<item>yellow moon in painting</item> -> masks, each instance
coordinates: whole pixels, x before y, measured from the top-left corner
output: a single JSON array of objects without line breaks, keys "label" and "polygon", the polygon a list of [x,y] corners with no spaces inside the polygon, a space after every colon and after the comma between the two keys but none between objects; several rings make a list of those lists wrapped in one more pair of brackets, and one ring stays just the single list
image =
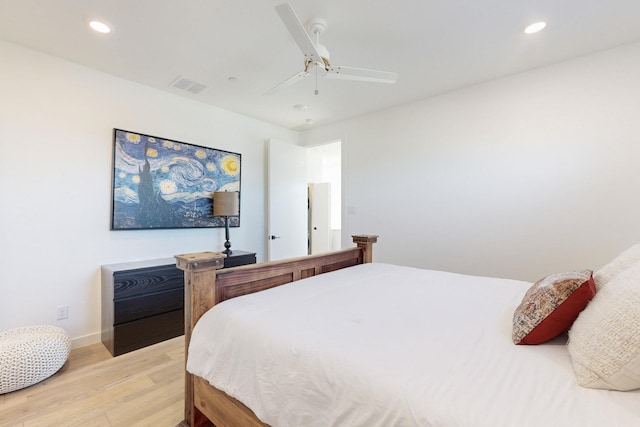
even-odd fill
[{"label": "yellow moon in painting", "polygon": [[226,174],[231,175],[237,175],[239,171],[239,164],[237,158],[234,156],[227,156],[222,159],[221,163],[222,169]]}]

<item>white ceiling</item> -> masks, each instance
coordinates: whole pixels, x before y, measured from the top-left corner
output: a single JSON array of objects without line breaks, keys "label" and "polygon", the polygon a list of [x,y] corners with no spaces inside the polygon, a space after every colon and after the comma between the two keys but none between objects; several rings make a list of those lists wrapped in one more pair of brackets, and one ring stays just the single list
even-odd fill
[{"label": "white ceiling", "polygon": [[[35,49],[126,79],[293,129],[307,129],[306,118],[314,119],[316,126],[423,98],[480,82],[569,59],[640,39],[640,0],[289,0],[302,21],[317,17],[326,18],[329,27],[320,39],[331,52],[332,63],[361,68],[370,68],[397,72],[400,80],[394,85],[323,79],[318,80],[319,95],[314,95],[315,79],[311,77],[271,95],[263,95],[266,91],[303,68],[303,56],[274,9],[280,0],[0,0],[0,39]],[[209,88],[199,94],[192,94],[169,86],[180,75],[206,84]],[[86,24],[94,18],[108,23],[114,31],[107,35],[95,33]],[[548,21],[547,29],[535,35],[525,35],[522,31],[526,25],[539,20]],[[307,105],[307,111],[297,111],[292,107],[297,104]]]}]

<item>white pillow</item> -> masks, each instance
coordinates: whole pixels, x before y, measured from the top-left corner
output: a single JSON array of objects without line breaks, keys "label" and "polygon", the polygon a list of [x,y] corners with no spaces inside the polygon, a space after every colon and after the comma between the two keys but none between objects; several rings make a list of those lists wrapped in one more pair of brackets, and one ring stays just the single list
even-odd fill
[{"label": "white pillow", "polygon": [[594,281],[596,286],[596,290],[600,290],[601,288],[618,274],[640,260],[640,244],[636,244],[623,252],[600,269],[594,273]]},{"label": "white pillow", "polygon": [[568,351],[571,357],[578,384],[584,387],[601,389],[625,391],[640,388],[640,263],[636,263],[610,280],[609,284],[598,291],[591,301],[578,317],[569,331]]}]

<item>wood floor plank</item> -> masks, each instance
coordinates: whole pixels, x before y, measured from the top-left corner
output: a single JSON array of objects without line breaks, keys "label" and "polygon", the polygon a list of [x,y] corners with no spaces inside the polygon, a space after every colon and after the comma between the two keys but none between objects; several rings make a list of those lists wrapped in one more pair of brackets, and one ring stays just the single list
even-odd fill
[{"label": "wood floor plank", "polygon": [[101,343],[72,350],[68,361],[60,371],[48,379],[31,387],[0,396],[0,427],[42,427],[46,426],[67,427],[81,426],[86,427],[174,426],[182,420],[184,392],[184,337],[180,337],[113,358]]},{"label": "wood floor plank", "polygon": [[162,410],[148,417],[141,421],[131,424],[131,427],[140,427],[163,426],[167,425],[172,427],[183,421],[184,405],[182,398],[180,401],[176,402]]}]

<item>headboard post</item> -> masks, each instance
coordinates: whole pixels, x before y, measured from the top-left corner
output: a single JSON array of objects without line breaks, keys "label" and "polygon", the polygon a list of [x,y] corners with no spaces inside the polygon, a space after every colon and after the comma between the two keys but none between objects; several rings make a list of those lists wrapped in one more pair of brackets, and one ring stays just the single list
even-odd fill
[{"label": "headboard post", "polygon": [[357,244],[358,247],[363,249],[364,263],[372,263],[372,245],[377,242],[378,235],[352,235],[353,242]]},{"label": "headboard post", "polygon": [[[215,304],[216,292],[216,270],[224,266],[225,254],[214,252],[202,252],[189,254],[176,255],[176,267],[184,271],[184,294],[185,332],[185,419],[192,427],[197,425],[196,419],[197,415],[195,408],[192,404],[194,393],[192,375],[186,371],[186,363],[188,352],[188,348],[193,328],[202,315]],[[199,301],[199,305],[195,306],[193,301]],[[198,298],[191,297],[196,294]]]}]

